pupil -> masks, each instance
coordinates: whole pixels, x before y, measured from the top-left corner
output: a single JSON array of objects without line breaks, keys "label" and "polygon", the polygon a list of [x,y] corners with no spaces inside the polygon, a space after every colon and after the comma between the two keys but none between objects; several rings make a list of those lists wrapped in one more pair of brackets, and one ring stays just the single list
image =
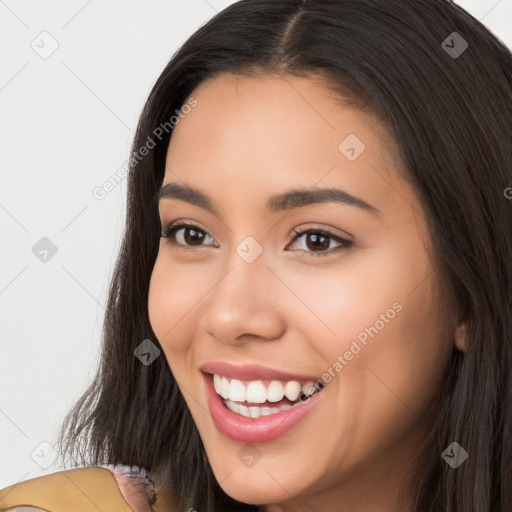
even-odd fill
[{"label": "pupil", "polygon": [[[190,233],[194,233],[193,234],[191,238],[192,242],[199,242],[199,245],[202,240],[202,236],[200,232],[191,228],[186,228],[186,232]],[[187,238],[187,244],[188,242],[188,236]]]},{"label": "pupil", "polygon": [[[323,235],[314,234],[310,234],[307,238],[307,244],[309,249],[326,248],[330,247],[329,246],[328,237],[327,237]],[[320,238],[323,238],[324,240],[322,243],[318,243],[318,242]],[[308,243],[312,239],[314,240],[313,244]]]}]

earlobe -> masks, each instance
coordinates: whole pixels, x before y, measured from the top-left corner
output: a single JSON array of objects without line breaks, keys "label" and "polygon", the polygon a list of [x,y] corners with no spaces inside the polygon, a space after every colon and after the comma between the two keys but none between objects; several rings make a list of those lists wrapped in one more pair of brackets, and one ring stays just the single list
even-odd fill
[{"label": "earlobe", "polygon": [[468,353],[468,344],[467,327],[465,322],[461,322],[461,323],[457,325],[455,332],[454,340],[455,346],[458,350],[464,353]]}]

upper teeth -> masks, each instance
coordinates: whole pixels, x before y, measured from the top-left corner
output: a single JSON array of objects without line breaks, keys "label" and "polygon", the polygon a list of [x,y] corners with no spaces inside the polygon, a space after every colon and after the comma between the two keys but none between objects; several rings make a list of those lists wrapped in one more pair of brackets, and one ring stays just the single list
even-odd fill
[{"label": "upper teeth", "polygon": [[311,380],[302,385],[297,381],[282,382],[277,380],[270,381],[267,387],[261,380],[245,382],[235,379],[229,379],[220,375],[214,374],[213,378],[216,391],[222,398],[240,402],[246,401],[251,403],[278,402],[282,400],[284,396],[291,401],[296,401],[302,391],[306,394],[311,394],[315,389]]}]

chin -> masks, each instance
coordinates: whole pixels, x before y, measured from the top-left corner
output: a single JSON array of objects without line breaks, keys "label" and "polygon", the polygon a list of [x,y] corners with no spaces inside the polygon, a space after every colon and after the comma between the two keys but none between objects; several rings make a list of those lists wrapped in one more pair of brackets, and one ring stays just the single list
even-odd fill
[{"label": "chin", "polygon": [[274,489],[272,490],[268,480],[265,482],[261,481],[251,482],[246,481],[240,485],[236,485],[224,483],[221,486],[225,493],[235,500],[244,503],[254,505],[263,505],[271,503],[278,503],[290,498],[289,495],[280,488],[280,490]]},{"label": "chin", "polygon": [[278,482],[277,478],[272,477],[273,472],[262,468],[250,468],[246,470],[234,470],[222,479],[215,475],[219,484],[225,493],[235,500],[243,503],[255,505],[262,505],[274,503],[279,503],[290,500],[290,496],[294,496],[299,492],[296,482],[292,488],[291,482],[285,481]]}]

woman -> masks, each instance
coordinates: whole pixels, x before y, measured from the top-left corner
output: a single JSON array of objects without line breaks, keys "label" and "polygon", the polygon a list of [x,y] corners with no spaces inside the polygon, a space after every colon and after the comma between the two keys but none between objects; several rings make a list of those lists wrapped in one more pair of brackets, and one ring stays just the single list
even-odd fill
[{"label": "woman", "polygon": [[[170,60],[151,92],[140,119],[130,162],[126,231],[110,290],[101,364],[95,382],[70,413],[62,429],[62,453],[82,465],[135,464],[148,470],[156,491],[155,511],[386,511],[512,511],[511,421],[512,307],[512,167],[511,124],[512,57],[508,49],[466,11],[446,0],[247,0],[231,5],[198,30]],[[113,474],[96,467],[74,471],[99,471],[110,486]],[[150,506],[149,495],[131,509]],[[105,492],[114,500],[114,487]]]}]

